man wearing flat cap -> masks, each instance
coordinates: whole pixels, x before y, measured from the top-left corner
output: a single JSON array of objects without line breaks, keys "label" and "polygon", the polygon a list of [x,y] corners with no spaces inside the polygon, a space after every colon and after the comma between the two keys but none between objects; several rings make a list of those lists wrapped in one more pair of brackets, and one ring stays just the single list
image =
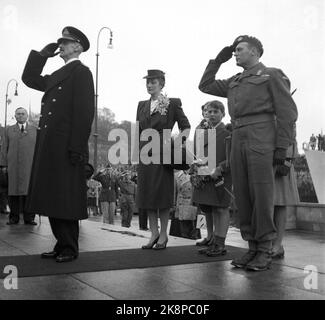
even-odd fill
[{"label": "man wearing flat cap", "polygon": [[[88,141],[94,114],[94,87],[92,74],[88,67],[82,64],[79,59],[80,54],[88,50],[90,45],[86,36],[78,29],[68,26],[63,29],[61,38],[55,43],[50,43],[39,52],[32,50],[26,63],[22,78],[23,82],[29,87],[44,92],[41,105],[41,112],[34,155],[27,207],[29,211],[48,216],[53,233],[57,241],[53,251],[42,254],[42,258],[52,258],[59,262],[72,261],[78,257],[79,220],[88,218],[87,211],[86,180],[84,166],[88,161]],[[64,61],[65,65],[50,75],[41,75],[48,58],[55,57],[58,53]]]},{"label": "man wearing flat cap", "polygon": [[[276,239],[276,229],[273,222],[274,202],[274,173],[276,168],[285,164],[287,148],[294,142],[294,128],[297,117],[297,109],[290,93],[290,81],[280,69],[266,67],[259,61],[264,51],[262,44],[257,38],[244,35],[236,38],[233,44],[222,49],[214,60],[210,60],[199,84],[199,89],[205,93],[228,98],[228,108],[233,128],[231,154],[231,168],[235,196],[239,214],[240,228],[243,239],[249,242],[249,250],[245,255],[232,261],[233,266],[258,271],[269,269],[271,261],[272,240]],[[244,71],[224,80],[216,80],[215,76],[222,64],[231,59],[233,52],[238,66],[242,67]]]}]

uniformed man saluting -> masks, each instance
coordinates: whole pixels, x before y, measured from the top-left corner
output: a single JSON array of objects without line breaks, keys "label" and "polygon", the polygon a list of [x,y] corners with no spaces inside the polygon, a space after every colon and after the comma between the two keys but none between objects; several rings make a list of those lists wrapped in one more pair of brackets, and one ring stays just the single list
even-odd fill
[{"label": "uniformed man saluting", "polygon": [[[23,82],[30,88],[45,92],[42,99],[41,114],[38,130],[27,203],[29,211],[48,216],[53,233],[57,240],[53,251],[41,254],[43,258],[55,258],[57,262],[65,262],[73,260],[78,257],[78,243],[79,227],[78,220],[87,218],[86,180],[84,166],[88,159],[88,141],[94,114],[94,91],[93,78],[90,70],[80,62],[79,55],[88,50],[90,45],[86,36],[79,30],[73,27],[64,27],[62,37],[55,43],[51,43],[39,52],[32,50],[28,58],[22,77]],[[48,58],[58,55],[65,61],[65,65],[50,75],[41,76],[41,73]],[[60,51],[55,53],[58,47]]]},{"label": "uniformed man saluting", "polygon": [[[202,77],[199,88],[202,92],[228,98],[228,106],[233,126],[231,157],[231,170],[233,179],[234,191],[239,214],[240,228],[243,239],[249,242],[249,251],[242,257],[232,261],[233,266],[246,268],[252,270],[265,270],[271,266],[271,256],[272,240],[276,238],[276,229],[273,222],[274,202],[274,165],[283,165],[286,158],[286,150],[294,140],[294,126],[297,119],[297,109],[290,93],[290,81],[280,69],[266,67],[259,60],[263,53],[263,47],[260,41],[254,37],[245,35],[237,37],[232,45],[221,50],[216,59],[210,61]],[[232,57],[233,51],[238,66],[244,68],[243,72],[224,80],[215,80],[215,76],[221,65]]]}]

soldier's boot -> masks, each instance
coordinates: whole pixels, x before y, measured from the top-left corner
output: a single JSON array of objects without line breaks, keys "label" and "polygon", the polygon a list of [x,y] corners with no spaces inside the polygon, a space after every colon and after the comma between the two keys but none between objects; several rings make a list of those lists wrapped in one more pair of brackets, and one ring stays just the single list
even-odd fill
[{"label": "soldier's boot", "polygon": [[258,251],[256,255],[253,260],[252,260],[246,265],[246,269],[248,270],[257,271],[263,271],[269,269],[271,265],[272,261],[272,257],[271,252],[262,251]]},{"label": "soldier's boot", "polygon": [[258,251],[252,250],[251,249],[247,251],[242,257],[234,259],[231,263],[234,266],[238,268],[245,268],[248,263],[254,259]]}]

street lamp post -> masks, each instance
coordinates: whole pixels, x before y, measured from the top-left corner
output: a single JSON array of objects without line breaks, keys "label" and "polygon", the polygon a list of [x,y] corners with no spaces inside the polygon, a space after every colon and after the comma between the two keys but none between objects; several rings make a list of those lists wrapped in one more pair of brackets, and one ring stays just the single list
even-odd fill
[{"label": "street lamp post", "polygon": [[99,32],[98,34],[97,41],[96,64],[96,71],[95,98],[95,108],[94,135],[93,133],[94,139],[94,169],[96,173],[97,167],[97,159],[98,153],[97,149],[98,141],[98,68],[99,48],[99,40],[101,32],[105,29],[109,30],[110,34],[108,48],[113,48],[112,44],[113,34],[111,29],[107,27],[102,27]]},{"label": "street lamp post", "polygon": [[8,100],[8,92],[9,86],[11,82],[15,82],[16,86],[15,87],[15,91],[14,95],[17,96],[18,96],[18,90],[17,92],[18,84],[17,80],[13,79],[12,79],[8,81],[7,86],[6,93],[5,110],[5,128],[6,130],[7,122],[7,116]]}]

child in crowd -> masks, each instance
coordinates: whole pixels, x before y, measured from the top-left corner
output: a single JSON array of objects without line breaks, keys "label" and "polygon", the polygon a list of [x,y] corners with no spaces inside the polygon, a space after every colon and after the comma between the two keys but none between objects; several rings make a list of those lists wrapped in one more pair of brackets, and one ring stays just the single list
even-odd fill
[{"label": "child in crowd", "polygon": [[191,198],[193,190],[192,185],[190,181],[190,176],[187,171],[182,170],[178,171],[175,170],[175,179],[176,183],[175,192],[175,198],[176,202],[175,211],[175,218],[178,218],[180,223],[180,229],[181,237],[195,239],[196,220],[197,212],[197,207],[193,206]]},{"label": "child in crowd", "polygon": [[[216,256],[226,254],[225,241],[229,225],[230,218],[229,213],[231,182],[230,170],[227,152],[229,150],[230,133],[226,128],[222,120],[225,115],[225,110],[223,104],[219,101],[215,100],[205,104],[202,111],[205,119],[196,130],[200,129],[204,130],[203,139],[198,143],[203,143],[204,150],[204,154],[208,156],[208,130],[213,130],[215,135],[209,135],[215,139],[216,166],[211,175],[204,178],[200,184],[195,184],[192,199],[193,203],[199,206],[206,216],[207,232],[207,238],[196,244],[200,246],[208,246],[199,250],[199,252],[208,256]],[[222,183],[216,183],[217,180],[224,182]],[[198,146],[195,145],[195,150],[198,150]]]},{"label": "child in crowd", "polygon": [[122,227],[127,227],[128,229],[131,225],[131,222],[135,208],[136,185],[132,180],[131,181],[132,175],[130,171],[126,171],[118,180],[118,184],[120,191],[120,197],[119,201],[120,205],[122,221],[121,222]]},{"label": "child in crowd", "polygon": [[99,196],[101,189],[101,183],[97,181],[92,178],[94,170],[92,166],[88,163],[85,167],[86,176],[87,182],[87,207],[88,215],[89,217],[92,213],[94,216],[99,215]]}]

